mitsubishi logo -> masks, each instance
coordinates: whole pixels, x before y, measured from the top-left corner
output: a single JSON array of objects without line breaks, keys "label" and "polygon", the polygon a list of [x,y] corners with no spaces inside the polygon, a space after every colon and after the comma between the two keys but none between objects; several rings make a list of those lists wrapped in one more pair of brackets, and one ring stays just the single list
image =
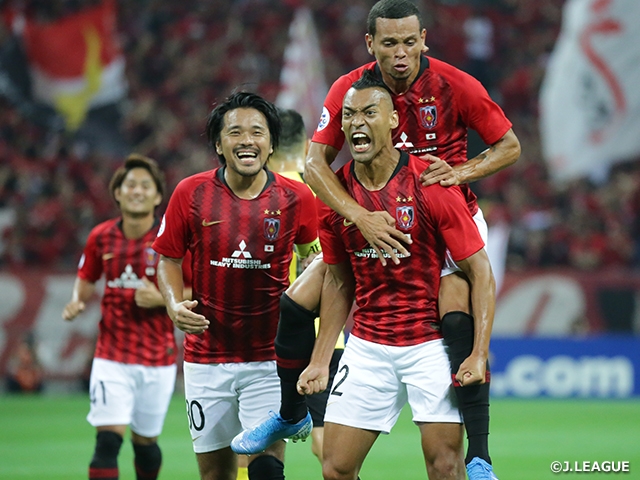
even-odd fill
[{"label": "mitsubishi logo", "polygon": [[401,142],[398,142],[395,146],[394,144],[394,148],[400,148],[398,149],[406,148],[410,148],[414,147],[413,143],[411,142],[407,142],[408,137],[406,133],[402,132],[400,136]]},{"label": "mitsubishi logo", "polygon": [[247,246],[244,240],[242,240],[239,245],[240,250],[233,251],[232,258],[238,258],[240,257],[248,259],[252,258],[251,254],[247,251],[245,251],[246,246]]}]

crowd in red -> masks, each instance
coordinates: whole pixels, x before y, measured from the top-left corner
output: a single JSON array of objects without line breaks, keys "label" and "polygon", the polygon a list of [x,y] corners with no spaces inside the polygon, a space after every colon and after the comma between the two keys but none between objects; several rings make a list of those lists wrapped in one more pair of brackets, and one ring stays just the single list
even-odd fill
[{"label": "crowd in red", "polygon": [[[513,166],[474,185],[490,224],[505,220],[511,227],[507,267],[514,269],[536,266],[569,266],[585,270],[640,264],[640,162],[628,162],[614,168],[606,178],[584,179],[560,186],[552,183],[541,153],[537,121],[537,97],[545,66],[559,32],[563,0],[503,0],[487,1],[425,0],[423,4],[430,54],[470,72],[480,79],[507,113],[522,144],[522,158]],[[313,11],[324,58],[327,83],[353,68],[371,60],[363,40],[370,1],[362,0],[292,0],[277,2],[262,0],[118,1],[118,31],[127,66],[128,96],[121,106],[121,147],[156,158],[167,174],[170,189],[184,176],[212,167],[215,161],[202,133],[211,105],[237,88],[251,89],[274,101],[280,87],[279,77],[290,24],[295,9],[304,4]],[[117,212],[107,189],[108,180],[121,158],[107,151],[90,148],[80,140],[38,124],[13,102],[0,99],[0,265],[74,267],[90,228]],[[60,17],[101,0],[21,0],[28,12],[44,21]],[[0,46],[10,37],[9,28],[0,25]],[[482,149],[471,138],[470,151]]]}]

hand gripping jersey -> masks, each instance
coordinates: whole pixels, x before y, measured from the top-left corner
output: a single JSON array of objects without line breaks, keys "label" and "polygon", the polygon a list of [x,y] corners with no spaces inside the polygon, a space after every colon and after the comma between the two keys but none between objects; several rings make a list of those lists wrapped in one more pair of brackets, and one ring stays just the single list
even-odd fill
[{"label": "hand gripping jersey", "polygon": [[383,267],[375,252],[366,241],[355,225],[331,210],[319,200],[320,232],[324,261],[329,264],[336,264],[348,260],[355,275],[357,308],[354,314],[354,325],[350,334],[362,339],[380,344],[401,346],[414,345],[441,337],[437,304],[441,270],[447,247],[456,261],[467,258],[483,248],[484,244],[458,187],[443,188],[438,184],[423,188],[418,178],[428,163],[402,151],[398,165],[385,187],[377,191],[367,191],[355,177],[353,160],[337,171],[337,175],[347,190],[359,204],[370,210],[385,210],[396,219],[396,228],[412,237],[413,243],[407,247],[411,255],[402,259],[398,266],[390,262]]},{"label": "hand gripping jersey", "polygon": [[213,363],[275,360],[274,342],[279,315],[279,298],[289,284],[289,268],[294,246],[307,244],[317,239],[317,216],[313,194],[305,184],[288,179],[269,171],[267,184],[259,196],[251,200],[238,198],[226,184],[223,167],[189,177],[178,184],[170,200],[154,248],[163,255],[173,258],[182,258],[188,250],[192,252],[193,284],[193,298],[199,302],[195,310],[210,321],[209,329],[200,335],[185,334],[185,360],[194,363]]},{"label": "hand gripping jersey", "polygon": [[[157,285],[156,272],[159,256],[151,247],[160,226],[158,221],[141,239],[126,239],[121,227],[122,219],[116,218],[99,224],[91,231],[78,268],[78,277],[91,283],[96,283],[104,273],[105,279],[105,289],[101,304],[102,317],[100,322],[95,357],[123,363],[150,366],[163,366],[173,364],[176,358],[176,346],[174,336],[174,326],[163,307],[149,309],[138,307],[134,299],[136,289],[143,285],[144,276]],[[183,268],[186,284],[190,285],[190,275],[189,264],[185,264]]]},{"label": "hand gripping jersey", "polygon": [[[512,126],[499,106],[493,102],[484,88],[475,78],[448,64],[430,57],[422,56],[419,74],[407,92],[399,95],[392,94],[394,106],[399,115],[400,124],[393,132],[394,147],[419,156],[428,153],[439,157],[453,166],[467,161],[467,128],[475,129],[486,144],[491,145],[501,138]],[[341,112],[344,95],[354,82],[358,80],[366,69],[373,70],[382,81],[382,77],[377,62],[371,62],[339,78],[335,81],[326,97],[320,122],[311,141],[341,149],[344,141],[344,134],[341,129]],[[478,209],[476,196],[467,185],[460,185],[472,216]]]}]

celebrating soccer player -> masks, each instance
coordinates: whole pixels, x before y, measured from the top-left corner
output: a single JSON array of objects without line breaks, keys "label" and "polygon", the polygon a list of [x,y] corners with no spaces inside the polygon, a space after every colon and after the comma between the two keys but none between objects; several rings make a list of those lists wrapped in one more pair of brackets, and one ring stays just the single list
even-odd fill
[{"label": "celebrating soccer player", "polygon": [[[347,91],[342,110],[342,127],[354,159],[337,172],[339,180],[352,197],[366,208],[383,210],[396,219],[398,228],[414,240],[400,264],[385,268],[379,261],[378,255],[356,227],[325,205],[320,205],[320,233],[329,281],[342,286],[341,293],[322,306],[320,332],[310,365],[300,378],[300,391],[307,394],[322,390],[326,381],[332,344],[345,322],[351,301],[354,281],[357,309],[354,314],[354,324],[330,394],[325,417],[325,436],[323,474],[325,479],[352,479],[356,477],[368,452],[381,432],[389,433],[406,402],[421,433],[421,444],[430,480],[464,478],[461,418],[455,399],[449,362],[442,337],[437,303],[441,268],[447,249],[470,280],[471,301],[477,320],[477,347],[482,365],[486,362],[495,305],[495,286],[484,244],[459,187],[421,186],[420,175],[428,163],[395,147],[390,132],[398,126],[399,120],[386,86],[369,70]],[[468,382],[467,373],[458,372],[456,382]]]},{"label": "celebrating soccer player", "polygon": [[[87,419],[97,430],[95,449],[89,468],[89,479],[115,479],[119,478],[118,457],[127,425],[131,430],[135,466],[138,478],[157,479],[162,457],[157,441],[161,431],[175,385],[177,352],[173,324],[167,314],[164,301],[156,285],[156,272],[159,256],[151,247],[161,223],[153,215],[165,191],[164,176],[153,159],[133,154],[114,174],[110,183],[110,190],[121,211],[121,216],[98,225],[91,231],[80,262],[71,300],[65,307],[62,315],[65,320],[72,320],[82,311],[95,292],[95,284],[104,274],[105,288],[101,303],[102,317],[90,378],[91,409]],[[188,262],[178,274],[190,284],[190,271]],[[186,289],[182,294],[189,298],[191,289]]]},{"label": "celebrating soccer player", "polygon": [[[212,111],[207,124],[207,135],[223,166],[185,179],[175,188],[153,248],[162,255],[159,266],[159,283],[170,316],[178,328],[186,332],[184,362],[185,390],[191,434],[202,480],[227,480],[236,476],[237,458],[230,448],[231,439],[243,429],[263,421],[269,408],[277,409],[280,401],[280,387],[276,369],[274,342],[278,321],[280,296],[288,285],[289,266],[295,245],[299,257],[304,258],[319,249],[316,208],[313,193],[303,183],[285,178],[266,169],[265,164],[279,142],[280,122],[276,107],[257,95],[241,91],[231,96]],[[278,440],[269,445],[264,453],[250,456],[248,470],[250,480],[283,479],[284,441]],[[193,254],[193,301],[182,298],[181,262],[188,250]],[[309,436],[311,425],[301,436]]]}]

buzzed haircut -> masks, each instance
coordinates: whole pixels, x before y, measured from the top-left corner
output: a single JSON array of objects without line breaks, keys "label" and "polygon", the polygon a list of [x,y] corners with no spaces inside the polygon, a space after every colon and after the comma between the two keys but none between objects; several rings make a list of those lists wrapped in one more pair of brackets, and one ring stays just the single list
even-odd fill
[{"label": "buzzed haircut", "polygon": [[363,73],[361,77],[353,83],[351,87],[357,90],[363,90],[369,88],[379,88],[385,90],[391,97],[391,92],[388,86],[375,74],[373,70],[366,69]]},{"label": "buzzed haircut", "polygon": [[298,147],[301,143],[306,141],[307,135],[303,118],[298,112],[292,109],[278,109],[281,122],[281,132],[279,142],[279,149],[287,151]]},{"label": "buzzed haircut", "polygon": [[118,168],[114,173],[109,184],[109,189],[116,203],[120,204],[115,198],[115,191],[122,186],[125,178],[131,169],[140,168],[146,169],[150,174],[156,186],[158,193],[164,197],[165,187],[166,189],[165,176],[154,159],[138,154],[132,152],[126,159],[123,165]]},{"label": "buzzed haircut", "polygon": [[376,21],[378,18],[393,19],[397,19],[406,18],[412,16],[416,16],[419,22],[421,31],[424,27],[422,17],[419,9],[414,3],[408,0],[380,0],[373,6],[369,12],[367,20],[367,29],[370,36],[374,37],[376,33]]},{"label": "buzzed haircut", "polygon": [[[216,106],[212,111],[209,116],[206,127],[206,134],[210,145],[214,148],[220,139],[220,135],[224,125],[224,117],[227,112],[240,108],[249,108],[254,109],[260,112],[265,116],[270,134],[271,145],[274,150],[278,148],[281,128],[281,123],[276,106],[255,93],[247,92],[236,92],[231,95],[222,103]],[[217,154],[222,164],[226,164],[226,160],[222,154]]]}]

